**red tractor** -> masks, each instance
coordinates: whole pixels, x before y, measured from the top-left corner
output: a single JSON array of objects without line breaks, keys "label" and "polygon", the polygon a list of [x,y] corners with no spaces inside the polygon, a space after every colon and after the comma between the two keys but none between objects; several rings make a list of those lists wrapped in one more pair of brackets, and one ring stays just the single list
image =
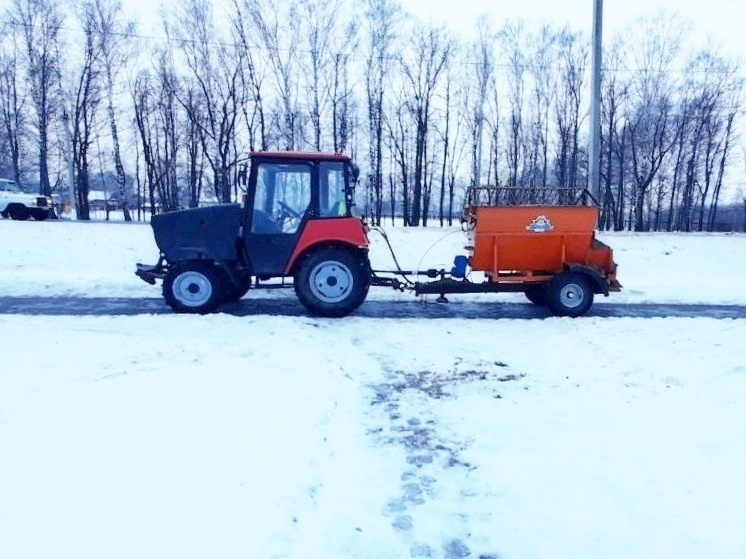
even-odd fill
[{"label": "red tractor", "polygon": [[366,229],[361,219],[350,215],[358,172],[348,156],[337,154],[284,152],[259,152],[251,154],[251,165],[244,205],[228,204],[163,213],[152,218],[152,226],[161,257],[155,266],[138,264],[136,274],[148,283],[155,284],[156,279],[162,279],[164,300],[178,313],[209,313],[223,303],[238,300],[250,289],[255,278],[254,287],[278,287],[278,282],[262,283],[272,278],[282,278],[281,286],[289,286],[284,278],[292,278],[297,297],[313,314],[332,317],[344,316],[355,310],[365,300],[371,280]]}]

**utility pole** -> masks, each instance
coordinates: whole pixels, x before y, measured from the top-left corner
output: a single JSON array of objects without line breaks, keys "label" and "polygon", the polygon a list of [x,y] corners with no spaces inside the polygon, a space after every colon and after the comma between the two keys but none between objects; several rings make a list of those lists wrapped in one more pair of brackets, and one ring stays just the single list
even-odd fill
[{"label": "utility pole", "polygon": [[601,202],[600,175],[600,127],[601,76],[602,56],[602,34],[603,0],[594,0],[593,33],[592,68],[591,120],[591,128],[589,152],[589,188],[592,195],[600,205]]}]

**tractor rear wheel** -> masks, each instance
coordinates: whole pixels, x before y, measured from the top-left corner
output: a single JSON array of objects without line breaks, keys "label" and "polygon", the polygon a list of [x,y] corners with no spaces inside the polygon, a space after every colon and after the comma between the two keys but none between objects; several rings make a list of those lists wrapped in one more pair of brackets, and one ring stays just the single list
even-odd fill
[{"label": "tractor rear wheel", "polygon": [[294,278],[294,285],[297,296],[301,302],[312,314],[328,317],[343,317],[357,309],[365,299],[370,285],[370,266],[366,254],[349,249],[334,247],[327,247],[309,252],[298,265]]},{"label": "tractor rear wheel", "polygon": [[586,313],[590,308],[593,302],[594,292],[592,284],[589,278],[583,274],[570,272],[565,272],[554,277],[549,284],[547,303],[553,314],[557,316],[577,317]]},{"label": "tractor rear wheel", "polygon": [[205,314],[214,311],[221,302],[220,277],[218,269],[209,263],[199,262],[189,262],[173,266],[168,272],[163,283],[163,296],[170,307],[175,311],[181,313],[196,313]]}]

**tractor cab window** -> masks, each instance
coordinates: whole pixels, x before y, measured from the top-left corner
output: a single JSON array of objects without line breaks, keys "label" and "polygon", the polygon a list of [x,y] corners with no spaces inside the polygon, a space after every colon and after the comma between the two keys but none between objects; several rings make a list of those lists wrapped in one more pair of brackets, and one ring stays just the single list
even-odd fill
[{"label": "tractor cab window", "polygon": [[253,233],[275,234],[293,234],[297,232],[303,218],[311,203],[311,166],[302,164],[262,163],[257,170],[257,176],[254,209],[251,229]]},{"label": "tractor cab window", "polygon": [[321,217],[347,217],[348,211],[345,194],[345,165],[341,162],[321,162],[319,169],[319,208]]}]

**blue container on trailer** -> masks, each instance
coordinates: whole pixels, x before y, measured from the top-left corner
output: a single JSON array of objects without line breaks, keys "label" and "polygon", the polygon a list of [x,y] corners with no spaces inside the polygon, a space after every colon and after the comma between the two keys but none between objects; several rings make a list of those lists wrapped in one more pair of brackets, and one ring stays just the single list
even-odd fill
[{"label": "blue container on trailer", "polygon": [[466,274],[466,270],[468,262],[468,258],[463,255],[459,255],[454,258],[454,265],[451,271],[451,276],[458,278],[465,278]]}]

